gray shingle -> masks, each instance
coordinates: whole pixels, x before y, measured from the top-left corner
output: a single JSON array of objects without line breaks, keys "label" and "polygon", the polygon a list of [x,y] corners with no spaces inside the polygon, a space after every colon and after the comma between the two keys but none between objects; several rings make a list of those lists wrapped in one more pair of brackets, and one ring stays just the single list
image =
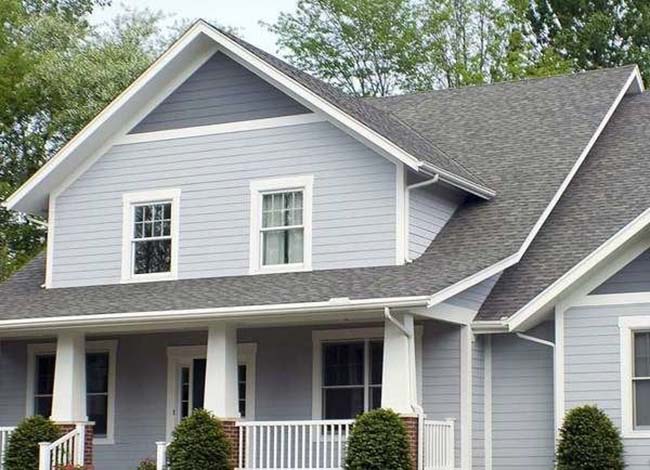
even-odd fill
[{"label": "gray shingle", "polygon": [[648,143],[650,139],[650,92],[625,98],[580,170],[535,240],[519,264],[509,269],[503,274],[479,313],[479,319],[484,320],[498,319],[513,314],[635,218],[650,206],[650,191],[647,183],[650,178],[650,166],[648,162]]}]

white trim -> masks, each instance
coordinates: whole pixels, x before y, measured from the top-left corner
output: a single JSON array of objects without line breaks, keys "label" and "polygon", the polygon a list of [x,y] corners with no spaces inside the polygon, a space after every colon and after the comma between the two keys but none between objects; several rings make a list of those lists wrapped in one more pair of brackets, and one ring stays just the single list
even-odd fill
[{"label": "white trim", "polygon": [[565,401],[565,380],[564,333],[564,318],[565,310],[556,305],[554,322],[555,332],[554,336],[555,346],[553,351],[554,381],[554,425],[555,431],[554,435],[556,445],[560,436],[560,430],[563,424],[566,406]]},{"label": "white trim", "polygon": [[[108,388],[107,415],[107,432],[106,437],[99,438],[95,437],[93,441],[94,445],[110,445],[115,444],[115,411],[116,389],[117,355],[118,340],[104,340],[100,341],[86,341],[86,353],[101,352],[105,352],[109,354]],[[36,356],[41,355],[45,355],[56,354],[56,343],[41,343],[39,344],[28,344],[27,349],[28,354],[27,363],[26,398],[26,416],[33,416],[34,412],[34,401],[36,365],[35,367]]]},{"label": "white trim", "polygon": [[[167,380],[166,403],[166,435],[169,440],[176,424],[175,413],[178,401],[178,391],[177,387],[178,379],[177,371],[180,365],[184,363],[190,363],[195,359],[207,359],[207,345],[196,345],[194,346],[173,346],[167,347]],[[257,343],[249,342],[245,343],[238,343],[238,365],[247,365],[246,378],[246,421],[255,420],[256,404],[256,369]]]},{"label": "white trim", "polygon": [[646,209],[644,212],[592,252],[542,292],[530,301],[510,318],[508,322],[510,330],[526,330],[526,325],[534,315],[541,311],[570,287],[581,279],[609,256],[644,229],[650,222],[650,209]]},{"label": "white trim", "polygon": [[[384,327],[372,327],[368,328],[355,328],[324,330],[312,330],[312,420],[322,420],[322,343],[335,341],[374,340],[384,340]],[[420,325],[415,327],[416,368],[418,387],[418,399],[421,399],[422,393],[422,345],[423,329]]]},{"label": "white trim", "polygon": [[[314,175],[292,176],[281,178],[254,180],[250,182],[250,235],[249,268],[250,274],[255,274],[302,271],[308,271],[312,269],[312,231],[313,209],[313,197]],[[303,262],[295,264],[263,266],[262,261],[261,235],[262,219],[262,198],[267,193],[281,191],[291,191],[298,190],[303,191]]]},{"label": "white trim", "polygon": [[620,365],[621,387],[621,409],[622,437],[628,439],[634,439],[641,438],[646,439],[650,438],[650,429],[638,430],[634,429],[634,403],[632,382],[633,374],[633,357],[634,357],[632,336],[636,330],[646,330],[650,329],[650,316],[637,316],[631,317],[620,317],[618,322],[620,338]]},{"label": "white trim", "polygon": [[407,206],[408,202],[406,186],[406,172],[403,163],[396,163],[396,243],[395,260],[397,265],[404,264],[408,256],[408,239],[409,225],[408,216],[409,210]]},{"label": "white trim", "polygon": [[51,288],[53,284],[54,241],[55,234],[56,204],[56,197],[52,194],[50,194],[48,204],[48,213],[46,255],[46,262],[45,285],[46,288]]},{"label": "white trim", "polygon": [[460,331],[460,420],[461,427],[460,432],[460,448],[461,452],[460,461],[460,466],[461,470],[471,470],[472,466],[472,428],[473,406],[472,394],[473,390],[472,381],[472,344],[474,340],[472,331],[470,326],[461,326]]},{"label": "white trim", "polygon": [[470,325],[478,312],[476,309],[467,308],[447,303],[442,303],[426,308],[421,308],[411,309],[411,312],[421,317],[431,319],[443,321],[449,323],[461,325]]},{"label": "white trim", "polygon": [[622,306],[624,305],[643,304],[650,303],[650,292],[637,292],[633,293],[609,294],[593,295],[587,296],[581,299],[571,303],[569,307],[592,307],[618,305]]},{"label": "white trim", "polygon": [[[121,272],[121,282],[125,283],[167,280],[174,280],[178,278],[178,256],[180,240],[180,222],[179,218],[181,189],[166,189],[123,194],[122,233]],[[143,274],[133,274],[133,246],[132,242],[134,205],[145,203],[157,203],[159,202],[171,202],[172,206],[171,211],[171,264],[170,271],[165,273]]]},{"label": "white trim", "polygon": [[305,113],[302,114],[242,121],[211,125],[199,126],[175,129],[132,134],[125,135],[116,141],[114,145],[122,145],[162,141],[202,136],[258,130],[299,125],[326,121],[325,117],[317,113]]},{"label": "white trim", "polygon": [[485,462],[484,464],[485,470],[492,470],[492,456],[493,452],[492,429],[492,335],[487,335],[484,339],[484,426],[484,456]]}]

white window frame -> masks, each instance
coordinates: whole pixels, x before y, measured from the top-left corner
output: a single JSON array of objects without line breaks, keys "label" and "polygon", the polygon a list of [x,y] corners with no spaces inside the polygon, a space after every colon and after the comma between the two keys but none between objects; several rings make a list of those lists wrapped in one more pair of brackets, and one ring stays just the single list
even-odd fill
[{"label": "white window frame", "polygon": [[[178,395],[180,391],[177,386],[179,378],[178,373],[180,364],[192,362],[195,359],[206,359],[207,355],[207,346],[201,345],[197,346],[172,346],[167,348],[168,367],[167,380],[167,400],[166,423],[166,432],[167,438],[170,438],[175,426],[175,412],[179,399]],[[238,365],[246,365],[246,410],[247,416],[240,419],[248,421],[254,420],[256,407],[256,365],[257,343],[238,343]]]},{"label": "white window frame", "polygon": [[[323,420],[322,399],[322,391],[323,387],[322,382],[323,376],[322,349],[324,343],[336,343],[362,341],[380,341],[384,342],[384,327],[369,327],[367,328],[354,328],[323,330],[316,330],[312,331],[312,419],[317,420]],[[418,397],[418,403],[422,403],[422,342],[423,328],[420,326],[416,326],[415,332],[416,366]]]},{"label": "white window frame", "polygon": [[646,332],[650,331],[650,316],[635,316],[631,317],[619,317],[620,342],[621,390],[622,438],[650,438],[650,429],[635,429],[634,425],[635,417],[635,409],[633,379],[634,369],[634,350],[633,335],[638,332]]},{"label": "white window frame", "polygon": [[[93,441],[94,445],[111,445],[115,444],[115,410],[116,388],[116,368],[118,340],[107,340],[103,341],[87,341],[85,347],[85,353],[109,353],[108,388],[107,413],[107,433],[105,437],[95,437]],[[40,355],[56,355],[56,343],[44,343],[40,344],[28,344],[27,378],[26,389],[26,416],[34,416],[34,404],[36,364],[36,357]]]},{"label": "white window frame", "polygon": [[[250,196],[251,200],[250,219],[250,247],[249,260],[251,274],[303,271],[308,271],[312,269],[312,252],[313,186],[314,178],[312,174],[307,176],[297,176],[273,179],[255,180],[250,182]],[[262,198],[266,193],[303,191],[303,244],[303,263],[298,263],[263,266],[262,257]]]},{"label": "white window frame", "polygon": [[[127,193],[123,195],[122,257],[121,282],[125,283],[138,282],[147,282],[167,280],[174,280],[178,278],[178,260],[180,224],[179,219],[181,189],[164,189],[150,191]],[[134,274],[133,239],[134,207],[143,204],[166,203],[171,201],[171,263],[169,272],[157,273]]]}]

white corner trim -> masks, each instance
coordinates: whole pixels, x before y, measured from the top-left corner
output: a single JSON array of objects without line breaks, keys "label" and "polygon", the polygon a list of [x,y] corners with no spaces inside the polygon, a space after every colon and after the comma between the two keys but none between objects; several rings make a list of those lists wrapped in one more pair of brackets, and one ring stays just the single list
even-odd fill
[{"label": "white corner trim", "polygon": [[560,307],[556,306],[554,313],[554,329],[555,327],[554,338],[555,346],[553,350],[554,382],[554,438],[556,445],[560,436],[560,430],[563,424],[566,409],[565,392],[565,362],[564,347],[565,341],[564,326],[565,310]]},{"label": "white corner trim", "polygon": [[[313,197],[314,175],[290,176],[282,178],[256,180],[250,181],[250,231],[249,270],[250,274],[259,274],[284,272],[307,271],[312,270],[312,232],[313,210]],[[293,191],[291,190],[301,190],[303,194],[303,263],[280,265],[262,265],[262,199],[265,194],[273,192]]]},{"label": "white corner trim", "polygon": [[633,359],[634,355],[633,346],[633,335],[636,330],[646,330],[650,329],[650,316],[636,316],[632,317],[619,317],[620,353],[621,405],[621,419],[622,437],[627,439],[650,438],[650,430],[634,430],[634,403],[632,382],[633,372]]},{"label": "white corner trim", "polygon": [[461,326],[460,331],[460,419],[460,423],[461,427],[460,432],[460,468],[463,470],[470,470],[472,467],[472,431],[473,403],[472,394],[473,390],[472,381],[472,344],[474,340],[472,330],[470,326]]},{"label": "white corner trim", "polygon": [[492,470],[493,447],[492,434],[492,335],[486,335],[484,339],[484,420],[484,446],[485,470]]},{"label": "white corner trim", "polygon": [[396,166],[396,242],[395,261],[397,265],[403,265],[408,255],[408,246],[409,224],[408,216],[409,212],[406,185],[406,171],[404,165],[399,162],[395,164]]},{"label": "white corner trim", "polygon": [[[181,189],[174,188],[123,194],[122,231],[121,276],[122,283],[174,280],[178,278],[178,258],[180,239],[180,205]],[[150,274],[133,274],[133,255],[132,242],[134,205],[145,203],[157,203],[159,202],[171,202],[172,206],[171,217],[171,237],[172,241],[171,264],[170,272]]]},{"label": "white corner trim", "polygon": [[296,115],[232,122],[220,124],[190,127],[184,128],[150,132],[130,134],[125,135],[116,141],[114,145],[121,145],[143,143],[212,135],[241,132],[274,128],[321,122],[326,121],[325,117],[318,113],[305,113]]},{"label": "white corner trim", "polygon": [[[117,355],[118,340],[103,340],[99,341],[86,341],[86,353],[107,352],[109,356],[108,387],[107,418],[107,433],[106,437],[95,437],[93,441],[94,445],[111,445],[115,443],[115,413],[116,391]],[[27,350],[26,410],[25,411],[27,417],[33,416],[34,412],[34,401],[36,370],[36,356],[43,355],[56,354],[56,343],[42,343],[38,344],[28,344]]]},{"label": "white corner trim", "polygon": [[55,227],[56,213],[56,196],[50,193],[48,204],[48,224],[46,250],[46,262],[45,285],[46,288],[51,288],[53,285],[54,250]]}]

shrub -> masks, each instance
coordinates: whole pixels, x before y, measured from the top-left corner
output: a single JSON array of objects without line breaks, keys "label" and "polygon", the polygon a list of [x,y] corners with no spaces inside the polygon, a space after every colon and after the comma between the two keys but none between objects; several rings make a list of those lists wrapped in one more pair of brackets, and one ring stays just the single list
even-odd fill
[{"label": "shrub", "polygon": [[582,406],[571,410],[566,416],[560,432],[560,440],[557,450],[557,470],[622,470],[624,466],[623,449],[620,433],[606,414],[596,406]]},{"label": "shrub", "polygon": [[221,422],[210,413],[204,410],[196,410],[192,415],[184,419],[176,428],[173,433],[171,442],[168,448],[168,454],[169,470],[226,470],[230,469],[229,459],[231,455],[231,447],[222,426]]},{"label": "shrub", "polygon": [[28,418],[21,422],[11,435],[9,441],[5,456],[5,470],[33,470],[38,468],[39,462],[39,443],[44,442],[52,442],[56,440],[61,436],[61,432],[51,420],[38,416]]},{"label": "shrub", "polygon": [[140,462],[137,468],[137,470],[156,470],[156,463],[153,459],[149,458],[146,458]]},{"label": "shrub", "polygon": [[350,470],[381,470],[385,469],[398,470],[412,470],[409,454],[409,448],[406,430],[399,416],[391,410],[377,409],[358,416],[352,428],[348,444],[348,448],[345,469]]}]

